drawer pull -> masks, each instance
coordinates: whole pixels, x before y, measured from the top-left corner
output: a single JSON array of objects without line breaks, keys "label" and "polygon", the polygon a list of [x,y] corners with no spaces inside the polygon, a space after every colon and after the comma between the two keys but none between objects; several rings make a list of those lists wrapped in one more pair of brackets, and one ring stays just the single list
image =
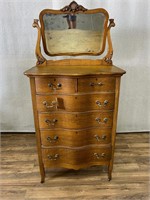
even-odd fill
[{"label": "drawer pull", "polygon": [[106,138],[106,135],[102,135],[102,137],[98,136],[99,135],[94,135],[94,137],[98,140],[96,141],[101,141],[101,139],[104,140],[106,140],[107,136]]},{"label": "drawer pull", "polygon": [[103,121],[103,123],[100,118],[96,118],[95,120],[100,124],[106,124],[108,120],[108,118],[104,118]]},{"label": "drawer pull", "polygon": [[58,120],[56,119],[49,120],[47,119],[44,121],[50,126],[54,126]]},{"label": "drawer pull", "polygon": [[55,136],[53,137],[55,138],[50,138],[52,137],[48,136],[47,139],[50,143],[57,142],[59,138],[57,135]]},{"label": "drawer pull", "polygon": [[96,103],[100,108],[103,104],[103,106],[107,106],[108,102],[108,100],[106,100],[102,103],[98,100],[96,100]]},{"label": "drawer pull", "polygon": [[47,101],[43,101],[43,105],[48,109],[52,108],[57,107],[58,103],[57,101],[53,101],[49,104]]},{"label": "drawer pull", "polygon": [[57,85],[57,88],[61,88],[62,86],[61,82],[60,84],[59,82]]},{"label": "drawer pull", "polygon": [[94,153],[94,156],[98,159],[105,158],[106,156],[106,154],[105,153],[97,154],[99,153]]},{"label": "drawer pull", "polygon": [[58,90],[62,88],[62,84],[60,83],[56,84],[56,85],[52,83],[49,83],[48,86],[49,87],[53,90]]},{"label": "drawer pull", "polygon": [[56,155],[49,155],[47,156],[49,160],[55,161],[59,158],[59,154],[54,154]]},{"label": "drawer pull", "polygon": [[102,135],[102,139],[104,140],[108,137],[106,135]]},{"label": "drawer pull", "polygon": [[102,82],[96,83],[91,82],[89,85],[92,86],[100,86],[104,85]]}]

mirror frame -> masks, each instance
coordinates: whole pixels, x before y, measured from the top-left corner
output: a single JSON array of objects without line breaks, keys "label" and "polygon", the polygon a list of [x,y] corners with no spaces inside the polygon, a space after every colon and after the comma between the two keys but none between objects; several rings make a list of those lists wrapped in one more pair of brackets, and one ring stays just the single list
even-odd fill
[{"label": "mirror frame", "polygon": [[[96,56],[100,55],[105,51],[106,41],[107,33],[108,29],[107,25],[108,26],[109,15],[107,11],[105,9],[101,8],[88,10],[84,8],[85,7],[79,5],[75,2],[73,2],[68,6],[67,6],[60,10],[46,9],[42,10],[39,15],[40,22],[41,26],[41,31],[43,46],[45,53],[49,56],[66,56],[64,55],[72,56],[87,55],[91,55]],[[106,18],[105,17],[104,27],[103,40],[100,51],[95,53],[92,52],[82,53],[63,53],[52,54],[47,50],[46,41],[44,30],[44,25],[43,16],[46,14],[57,14],[55,15],[64,14],[72,14],[70,13],[81,14],[89,14],[102,13],[104,14]],[[74,3],[76,7],[74,9],[71,7],[73,4]]]}]

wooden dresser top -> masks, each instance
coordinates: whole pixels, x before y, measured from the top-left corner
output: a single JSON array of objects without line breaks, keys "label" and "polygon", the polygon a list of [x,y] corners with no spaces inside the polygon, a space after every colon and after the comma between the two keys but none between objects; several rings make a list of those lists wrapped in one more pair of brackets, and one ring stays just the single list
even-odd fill
[{"label": "wooden dresser top", "polygon": [[96,65],[94,66],[88,65],[84,66],[76,65],[69,66],[69,65],[54,65],[49,66],[36,66],[24,72],[25,75],[30,76],[83,76],[100,75],[109,75],[120,76],[126,73],[125,71],[115,66],[107,66],[99,65],[101,66]]}]

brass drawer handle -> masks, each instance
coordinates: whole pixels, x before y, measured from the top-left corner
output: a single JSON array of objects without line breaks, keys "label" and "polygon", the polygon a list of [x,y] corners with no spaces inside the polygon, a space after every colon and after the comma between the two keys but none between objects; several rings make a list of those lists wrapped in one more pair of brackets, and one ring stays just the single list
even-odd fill
[{"label": "brass drawer handle", "polygon": [[49,160],[55,161],[59,158],[59,154],[54,154],[56,155],[49,155],[47,156]]},{"label": "brass drawer handle", "polygon": [[105,153],[97,154],[99,153],[94,153],[94,156],[98,159],[105,158],[106,156],[106,154]]},{"label": "brass drawer handle", "polygon": [[103,106],[107,106],[108,102],[108,100],[106,100],[102,103],[98,100],[96,100],[96,103],[100,108],[103,104]]},{"label": "brass drawer handle", "polygon": [[103,123],[100,118],[96,118],[95,120],[100,124],[106,124],[108,122],[108,118],[104,118],[103,121]]},{"label": "brass drawer handle", "polygon": [[57,99],[56,101],[52,101],[51,103],[46,102],[48,101],[43,101],[43,105],[48,109],[53,108],[55,107],[56,109],[58,105]]},{"label": "brass drawer handle", "polygon": [[100,86],[105,85],[101,82],[95,83],[92,82],[88,85],[93,86]]},{"label": "brass drawer handle", "polygon": [[55,84],[51,83],[48,83],[48,87],[49,87],[53,90],[58,90],[62,88],[62,84],[60,83]]},{"label": "brass drawer handle", "polygon": [[97,141],[106,140],[107,136],[106,135],[102,135],[101,137],[97,135],[94,135],[94,139],[95,137]]},{"label": "brass drawer handle", "polygon": [[44,121],[48,124],[46,125],[53,126],[54,126],[58,120],[57,119],[53,119],[51,120],[47,119]]},{"label": "brass drawer handle", "polygon": [[55,138],[50,138],[52,137],[48,136],[47,139],[50,143],[57,142],[59,138],[56,134],[54,137]]}]

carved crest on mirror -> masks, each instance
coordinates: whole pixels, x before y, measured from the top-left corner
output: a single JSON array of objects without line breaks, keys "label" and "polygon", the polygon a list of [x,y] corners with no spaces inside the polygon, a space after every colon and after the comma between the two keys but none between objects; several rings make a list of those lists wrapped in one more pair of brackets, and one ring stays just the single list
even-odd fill
[{"label": "carved crest on mirror", "polygon": [[87,9],[82,6],[83,5],[79,5],[74,1],[72,2],[67,6],[66,6],[60,10],[63,12],[71,12],[69,13],[73,12],[74,13],[79,11],[83,11],[83,12],[87,10]]}]

